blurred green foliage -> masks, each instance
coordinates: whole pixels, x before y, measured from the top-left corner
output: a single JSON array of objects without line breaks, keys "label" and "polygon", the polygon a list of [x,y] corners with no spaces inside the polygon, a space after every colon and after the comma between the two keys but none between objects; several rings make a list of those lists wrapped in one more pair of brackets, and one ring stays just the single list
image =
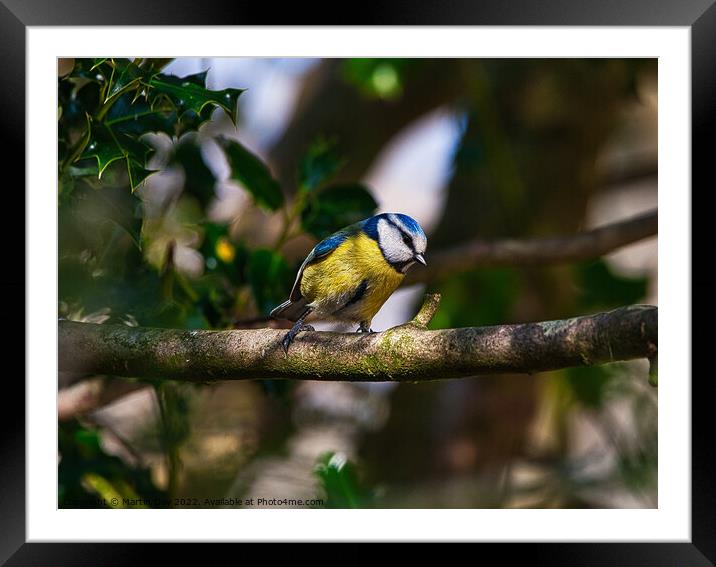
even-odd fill
[{"label": "blurred green foliage", "polygon": [[[257,312],[267,314],[290,288],[293,270],[276,248],[252,248],[233,237],[229,225],[210,220],[207,211],[216,196],[217,177],[205,160],[199,130],[218,108],[236,122],[236,103],[243,89],[210,90],[205,86],[206,72],[181,78],[163,74],[155,60],[76,59],[73,71],[59,79],[59,128],[60,301],[68,307],[67,313],[109,308],[111,312],[131,313],[141,325],[226,328],[245,312],[241,288],[249,289]],[[309,148],[297,174],[301,180],[302,194],[286,214],[285,225],[300,217],[302,229],[319,238],[373,213],[377,203],[363,185],[324,186],[344,163],[328,142],[319,140]],[[219,135],[215,140],[230,168],[229,178],[239,183],[257,205],[270,213],[285,207],[285,198],[279,185],[261,159],[234,139]],[[142,182],[153,172],[148,163],[156,149],[149,134],[169,136],[172,142],[165,165],[180,167],[185,176],[182,194],[159,213],[160,217],[148,218],[141,191]],[[177,221],[200,237],[198,249],[205,264],[202,277],[190,278],[176,270],[174,259],[178,243],[169,239],[157,259],[148,254],[147,245],[156,245],[156,226]]]},{"label": "blurred green foliage", "polygon": [[[74,68],[58,80],[59,280],[59,315],[64,318],[179,328],[232,328],[236,321],[251,314],[266,316],[288,294],[297,268],[289,263],[279,250],[284,242],[304,231],[319,238],[373,213],[377,204],[366,187],[357,184],[326,186],[344,163],[330,142],[320,139],[308,148],[297,173],[301,183],[300,195],[287,207],[285,195],[266,163],[232,137],[218,136],[212,139],[229,166],[228,180],[235,181],[266,214],[282,213],[283,234],[273,247],[251,245],[237,237],[229,223],[211,220],[209,210],[216,197],[218,177],[206,162],[204,147],[209,137],[202,129],[218,110],[237,123],[237,102],[244,89],[210,90],[206,85],[206,71],[181,78],[161,72],[170,60],[101,58],[74,60]],[[169,469],[169,495],[175,492],[180,461],[179,450],[189,432],[188,392],[169,381],[154,384],[161,417],[158,431]],[[82,456],[118,466],[118,460],[104,455],[97,445],[90,454],[79,441],[90,434],[75,423],[60,425],[64,487],[65,495],[88,490],[88,480],[79,478]],[[143,184],[150,175],[166,168],[176,168],[184,174],[181,194],[157,205],[148,206]],[[201,276],[180,271],[175,257],[186,239],[202,260]],[[115,483],[121,472],[88,468],[96,494],[125,490]],[[265,391],[285,397],[287,387],[266,381]],[[79,468],[68,478],[71,462]],[[164,145],[164,157],[157,149]]]},{"label": "blurred green foliage", "polygon": [[357,184],[334,185],[324,189],[307,200],[307,204],[302,214],[301,223],[304,230],[318,238],[324,238],[339,229],[371,216],[377,207],[377,203],[365,186]]},{"label": "blurred green foliage", "polygon": [[258,204],[272,211],[281,207],[285,201],[279,185],[273,178],[267,167],[259,158],[235,141],[221,137],[218,141],[226,153],[232,172],[232,178],[240,182],[245,189],[249,191]]},{"label": "blurred green foliage", "polygon": [[338,172],[345,162],[341,157],[336,150],[336,142],[323,138],[319,138],[312,143],[305,155],[299,166],[298,179],[299,192],[311,192],[320,186]]},{"label": "blurred green foliage", "polygon": [[428,326],[435,329],[467,326],[503,324],[510,321],[514,302],[522,290],[522,281],[518,270],[510,268],[495,268],[469,272],[455,276],[444,283],[440,287],[442,297],[439,309]]},{"label": "blurred green foliage", "polygon": [[374,498],[373,493],[360,483],[355,465],[343,455],[329,452],[319,458],[314,471],[319,480],[325,496],[324,507],[329,508],[363,508],[370,507]]},{"label": "blurred green foliage", "polygon": [[400,97],[403,92],[403,85],[405,81],[405,74],[415,67],[420,65],[420,59],[376,58],[352,58],[344,61],[342,67],[343,75],[347,81],[356,86],[365,96],[369,97],[392,100]]},{"label": "blurred green foliage", "polygon": [[141,465],[130,466],[117,456],[108,455],[102,448],[98,430],[89,428],[74,420],[61,424],[58,436],[58,447],[61,458],[58,467],[58,507],[63,508],[95,508],[148,507],[142,500],[155,504],[168,498],[166,492],[157,489],[151,479],[149,470]]},{"label": "blurred green foliage", "polygon": [[635,303],[642,299],[646,294],[648,281],[645,277],[633,277],[617,274],[611,269],[605,261],[601,260],[575,265],[575,280],[579,289],[578,305],[585,311],[604,309],[610,307]]}]

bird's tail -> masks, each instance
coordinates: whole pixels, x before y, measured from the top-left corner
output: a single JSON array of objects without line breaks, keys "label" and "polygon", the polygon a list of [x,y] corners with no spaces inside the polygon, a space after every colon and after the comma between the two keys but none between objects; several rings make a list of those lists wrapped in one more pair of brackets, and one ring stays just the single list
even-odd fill
[{"label": "bird's tail", "polygon": [[293,321],[298,320],[307,310],[307,302],[306,298],[302,297],[299,300],[293,301],[289,299],[272,310],[270,314],[271,318],[287,319]]}]

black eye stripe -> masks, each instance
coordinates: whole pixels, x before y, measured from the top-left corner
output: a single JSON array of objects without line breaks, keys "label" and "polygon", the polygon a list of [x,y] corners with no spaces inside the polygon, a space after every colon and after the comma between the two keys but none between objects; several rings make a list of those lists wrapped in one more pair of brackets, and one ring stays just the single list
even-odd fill
[{"label": "black eye stripe", "polygon": [[387,222],[398,230],[402,237],[404,243],[410,248],[413,253],[415,253],[415,249],[412,237],[400,226],[387,216],[386,218]]}]

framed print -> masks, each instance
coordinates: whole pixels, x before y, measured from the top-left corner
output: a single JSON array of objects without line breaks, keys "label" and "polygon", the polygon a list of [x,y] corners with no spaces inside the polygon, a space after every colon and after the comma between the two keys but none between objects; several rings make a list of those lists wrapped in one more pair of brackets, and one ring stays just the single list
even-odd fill
[{"label": "framed print", "polygon": [[[691,328],[691,290],[713,290],[707,262],[692,282],[692,259],[710,258],[709,235],[691,232],[693,201],[692,185],[706,176],[706,136],[711,132],[716,9],[706,0],[651,7],[642,1],[623,7],[522,2],[509,5],[391,3],[363,9],[353,22],[309,22],[292,7],[277,15],[235,7],[81,3],[68,7],[4,0],[0,10],[5,87],[0,95],[8,172],[24,171],[26,193],[8,184],[11,218],[26,210],[26,231],[8,227],[7,296],[26,296],[26,385],[7,379],[7,399],[18,400],[4,416],[1,558],[14,566],[85,554],[130,560],[138,542],[401,541],[497,542],[507,557],[525,554],[559,564],[713,565],[714,496],[708,374],[692,372],[693,353],[706,350],[710,333]],[[712,303],[704,296],[696,315],[708,322]],[[24,260],[15,244],[19,233],[27,236]]]}]

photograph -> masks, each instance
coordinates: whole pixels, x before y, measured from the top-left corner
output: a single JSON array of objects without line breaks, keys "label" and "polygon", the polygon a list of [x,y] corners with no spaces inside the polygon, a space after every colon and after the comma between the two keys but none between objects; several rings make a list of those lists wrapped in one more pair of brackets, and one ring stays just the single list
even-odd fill
[{"label": "photograph", "polygon": [[110,57],[57,57],[57,207],[57,509],[659,509],[658,299],[659,57]]}]

